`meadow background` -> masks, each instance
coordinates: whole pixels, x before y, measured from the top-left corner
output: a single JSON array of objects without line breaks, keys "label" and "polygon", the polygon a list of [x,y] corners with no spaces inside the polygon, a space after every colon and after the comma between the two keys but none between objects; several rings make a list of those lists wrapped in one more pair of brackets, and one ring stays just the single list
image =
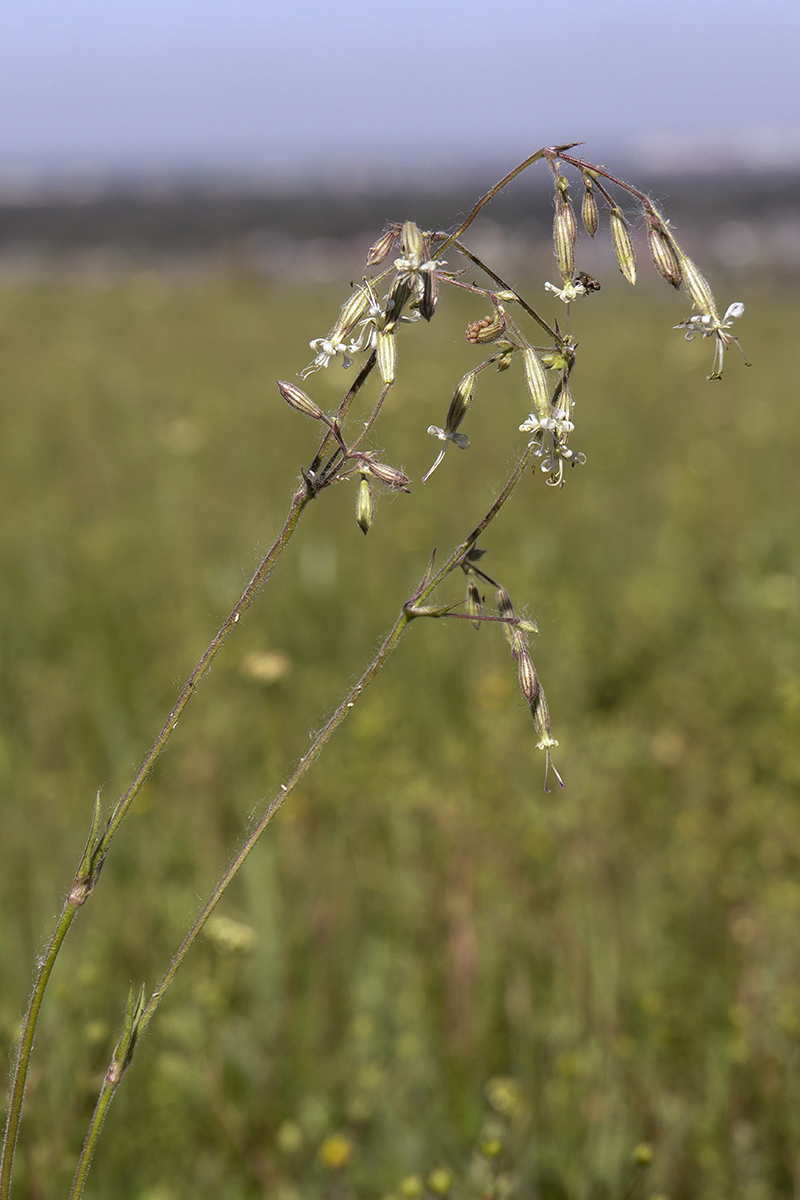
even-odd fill
[{"label": "meadow background", "polygon": [[[203,942],[183,967],[111,1109],[86,1195],[136,1200],[346,1200],[397,1195],[407,1177],[446,1165],[459,1179],[490,1146],[527,1199],[762,1200],[800,1195],[800,773],[798,288],[791,270],[749,267],[735,256],[708,269],[719,303],[746,302],[739,328],[752,368],[730,353],[722,383],[706,382],[712,350],[673,331],[688,304],[648,277],[632,292],[607,269],[602,294],[574,307],[576,444],[589,461],[557,492],[530,476],[485,539],[485,566],[541,628],[532,651],[549,698],[565,792],[544,794],[541,757],[503,637],[459,622],[418,622],[256,850]],[[327,278],[259,268],[252,254],[209,254],[188,264],[132,254],[45,264],[17,254],[1,277],[0,608],[2,615],[0,1040],[6,1062],[35,961],[82,851],[97,787],[107,803],[125,788],[182,683],[279,526],[300,467],[312,457],[316,429],[282,403],[274,386],[308,361],[308,339],[326,333],[376,228],[328,257]],[[56,967],[38,1036],[19,1151],[19,1198],[63,1196],[132,981],[153,985],[264,797],[273,794],[417,582],[434,545],[444,554],[483,514],[519,445],[528,403],[516,373],[481,378],[465,455],[452,451],[425,489],[417,484],[438,449],[425,428],[442,422],[453,386],[475,358],[462,329],[483,312],[467,297],[444,293],[434,323],[402,330],[399,376],[374,444],[415,480],[411,496],[383,497],[367,539],[354,525],[355,488],[333,488],[310,507],[278,569],[198,692],[126,825]],[[536,303],[553,263],[513,254],[515,278]],[[514,1113],[492,1116],[485,1085],[499,1076],[516,1081]],[[309,381],[313,397],[332,408],[346,375],[337,366]],[[641,1142],[654,1152],[647,1169],[631,1165]]]}]

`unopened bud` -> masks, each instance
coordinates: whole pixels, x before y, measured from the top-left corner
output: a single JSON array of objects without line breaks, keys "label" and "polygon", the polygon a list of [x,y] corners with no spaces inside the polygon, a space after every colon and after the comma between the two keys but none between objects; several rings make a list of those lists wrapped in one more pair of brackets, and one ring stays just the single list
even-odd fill
[{"label": "unopened bud", "polygon": [[546,377],[543,365],[535,350],[527,346],[523,351],[523,360],[526,382],[533,406],[533,410],[540,419],[546,418],[549,414],[549,396]]},{"label": "unopened bud", "polygon": [[715,301],[709,285],[693,261],[681,253],[680,264],[684,286],[695,306],[702,315],[717,317]]},{"label": "unopened bud", "polygon": [[410,480],[403,472],[398,469],[382,463],[377,463],[370,460],[365,465],[370,474],[381,483],[395,490],[407,492],[410,490]]},{"label": "unopened bud", "polygon": [[570,202],[566,195],[566,189],[559,186],[555,199],[555,213],[553,231],[554,247],[560,273],[565,284],[571,282],[574,270],[574,250],[577,232],[577,228],[574,213]]},{"label": "unopened bud", "polygon": [[368,532],[373,522],[374,514],[374,508],[371,488],[366,475],[362,473],[358,491],[356,507],[356,522],[365,535]]},{"label": "unopened bud", "polygon": [[455,433],[473,402],[475,387],[475,372],[468,372],[457,385],[449,406],[445,424],[445,433]]},{"label": "unopened bud", "polygon": [[395,381],[396,369],[396,341],[394,332],[390,330],[378,330],[376,334],[376,347],[378,368],[384,384],[391,384]]},{"label": "unopened bud", "polygon": [[646,215],[648,243],[654,264],[660,275],[676,289],[680,287],[682,276],[680,265],[673,246],[672,240],[657,220],[648,212]]},{"label": "unopened bud", "polygon": [[618,206],[612,206],[610,210],[610,220],[612,240],[619,268],[626,279],[633,285],[636,280],[636,269],[634,252],[627,224]]},{"label": "unopened bud", "polygon": [[593,187],[590,180],[586,177],[585,182],[585,188],[581,210],[582,221],[586,230],[593,239],[599,226],[599,215],[598,208],[594,194]]},{"label": "unopened bud", "polygon": [[481,626],[482,603],[479,589],[474,580],[470,579],[467,586],[467,594],[465,606],[467,614],[472,618],[473,627],[479,630]]},{"label": "unopened bud", "polygon": [[530,707],[535,704],[540,687],[531,656],[524,644],[520,644],[517,656],[519,682],[523,694]]},{"label": "unopened bud", "polygon": [[398,233],[395,229],[389,229],[381,235],[369,250],[366,261],[367,267],[373,267],[379,265],[387,256],[391,250]]},{"label": "unopened bud", "polygon": [[277,381],[277,385],[282,398],[294,409],[313,419],[319,420],[323,416],[322,411],[303,391],[293,384],[285,381]]},{"label": "unopened bud", "polygon": [[506,330],[506,322],[500,311],[493,314],[485,316],[467,326],[465,333],[467,339],[472,345],[486,344],[496,341]]}]

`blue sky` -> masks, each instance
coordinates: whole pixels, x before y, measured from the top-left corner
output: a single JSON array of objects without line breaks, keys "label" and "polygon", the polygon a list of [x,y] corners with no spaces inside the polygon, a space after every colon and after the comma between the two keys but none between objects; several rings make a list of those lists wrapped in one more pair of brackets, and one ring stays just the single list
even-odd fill
[{"label": "blue sky", "polygon": [[5,0],[0,22],[0,169],[257,170],[328,172],[430,170],[509,160],[547,142],[582,138],[595,156],[623,148],[666,164],[688,151],[715,160],[800,164],[800,5],[799,1],[675,0],[669,5],[647,6],[640,0],[544,4],[539,0],[429,0],[359,0],[274,2],[263,0]]}]

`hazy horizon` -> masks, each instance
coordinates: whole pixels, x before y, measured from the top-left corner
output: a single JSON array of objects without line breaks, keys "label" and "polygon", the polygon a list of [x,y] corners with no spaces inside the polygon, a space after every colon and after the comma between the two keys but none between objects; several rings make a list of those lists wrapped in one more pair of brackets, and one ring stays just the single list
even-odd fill
[{"label": "hazy horizon", "polygon": [[610,9],[591,0],[575,0],[568,13],[533,0],[510,0],[493,16],[474,0],[409,0],[399,9],[346,0],[333,11],[319,0],[299,0],[291,10],[254,0],[146,0],[122,10],[91,0],[62,5],[53,0],[14,1],[0,17],[0,180],[25,188],[47,177],[216,175],[257,174],[275,179],[364,179],[427,177],[501,167],[548,143],[581,137],[595,161],[608,156],[653,170],[732,167],[751,169],[800,166],[800,102],[795,80],[800,8],[786,0],[767,0],[756,13],[751,4],[675,0],[667,15],[621,0]]}]

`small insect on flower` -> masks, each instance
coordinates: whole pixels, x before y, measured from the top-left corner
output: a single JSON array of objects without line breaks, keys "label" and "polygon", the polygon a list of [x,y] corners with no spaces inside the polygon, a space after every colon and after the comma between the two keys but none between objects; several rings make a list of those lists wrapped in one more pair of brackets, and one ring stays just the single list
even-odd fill
[{"label": "small insect on flower", "polygon": [[744,313],[744,305],[740,302],[733,302],[727,309],[721,321],[715,312],[697,313],[673,327],[685,330],[685,340],[692,341],[696,335],[715,338],[715,349],[711,375],[707,378],[714,380],[721,378],[725,348],[735,344],[748,366],[746,358],[737,338],[729,332],[733,321]]},{"label": "small insect on flower", "polygon": [[555,296],[567,304],[580,297],[601,290],[601,286],[598,280],[581,270],[572,281],[566,283],[561,289],[549,282],[544,283],[545,290],[553,292]]}]

